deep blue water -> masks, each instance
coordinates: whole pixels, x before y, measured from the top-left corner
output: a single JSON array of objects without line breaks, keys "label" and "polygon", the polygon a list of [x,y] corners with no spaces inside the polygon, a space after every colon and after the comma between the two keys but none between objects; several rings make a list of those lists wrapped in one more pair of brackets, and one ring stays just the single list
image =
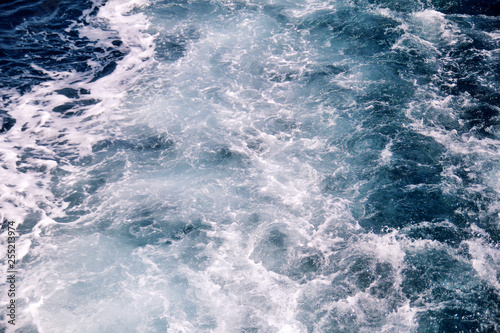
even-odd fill
[{"label": "deep blue water", "polygon": [[[187,1],[133,0],[85,1],[42,0],[38,1],[3,1],[0,5],[0,164],[0,219],[4,221],[0,243],[7,252],[7,221],[14,221],[20,235],[17,239],[16,326],[7,323],[8,282],[1,285],[0,331],[17,332],[500,332],[500,3],[496,1],[341,0],[333,1]],[[2,282],[7,280],[7,256],[2,256]]]}]

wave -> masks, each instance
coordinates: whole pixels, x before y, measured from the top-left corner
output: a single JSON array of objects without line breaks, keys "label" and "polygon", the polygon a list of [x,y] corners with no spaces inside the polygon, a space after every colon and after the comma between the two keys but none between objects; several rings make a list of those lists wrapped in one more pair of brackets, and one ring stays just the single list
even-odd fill
[{"label": "wave", "polygon": [[[113,1],[77,4],[49,1],[4,6],[15,32],[25,37],[2,43],[5,78],[0,151],[2,155],[2,220],[17,222],[19,271],[18,328],[41,332],[165,332],[416,332],[497,331],[499,308],[498,139],[498,17],[492,2],[299,1],[294,3],[258,1]],[[40,20],[46,22],[42,35],[28,34]],[[42,16],[33,15],[35,6],[47,6]],[[33,49],[25,60],[20,45]],[[9,68],[23,73],[17,83]]]}]

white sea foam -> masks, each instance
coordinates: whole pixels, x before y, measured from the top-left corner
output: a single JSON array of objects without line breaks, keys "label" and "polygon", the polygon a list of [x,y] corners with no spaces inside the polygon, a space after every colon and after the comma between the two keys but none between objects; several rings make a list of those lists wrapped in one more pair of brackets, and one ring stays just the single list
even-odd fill
[{"label": "white sea foam", "polygon": [[[51,174],[57,169],[75,172],[75,167],[71,166],[70,158],[91,154],[91,146],[104,137],[102,123],[107,111],[117,108],[137,72],[147,64],[147,59],[152,57],[152,39],[141,33],[147,26],[146,17],[139,15],[127,15],[128,11],[140,4],[136,1],[122,2],[119,7],[114,1],[109,1],[100,11],[97,19],[110,21],[109,26],[112,30],[105,31],[100,28],[90,28],[92,24],[80,29],[80,36],[88,38],[103,46],[109,46],[113,38],[120,38],[125,46],[130,52],[118,65],[114,73],[93,83],[84,83],[90,79],[89,73],[65,72],[52,72],[39,67],[35,68],[53,79],[34,87],[32,90],[21,95],[14,91],[5,91],[9,99],[7,104],[1,107],[6,110],[17,120],[14,127],[2,135],[3,139],[0,145],[3,166],[0,170],[0,181],[2,188],[0,200],[2,221],[15,221],[18,229],[28,220],[36,220],[31,233],[22,232],[16,243],[17,268],[21,279],[17,296],[18,304],[18,327],[32,322],[41,331],[61,331],[53,326],[57,320],[49,324],[40,313],[41,309],[50,307],[50,298],[66,283],[61,281],[61,287],[53,289],[49,294],[45,288],[50,278],[49,286],[57,286],[59,277],[49,276],[44,282],[43,277],[50,273],[51,268],[47,262],[42,266],[36,265],[33,258],[43,258],[51,253],[51,243],[46,237],[47,228],[55,223],[54,219],[65,215],[64,210],[68,205],[52,193]],[[84,116],[64,118],[52,110],[56,107],[72,101],[69,98],[55,91],[69,87],[75,91],[83,89],[91,92],[83,97],[98,101],[83,108]],[[28,257],[33,266],[28,269],[23,265],[23,258]],[[5,237],[2,237],[2,249],[6,249]],[[40,290],[28,288],[28,285],[39,286]],[[2,278],[5,279],[5,269],[2,269]],[[62,268],[55,266],[56,272]],[[5,306],[5,298],[1,303]],[[67,180],[71,182],[71,175]]]},{"label": "white sea foam", "polygon": [[[391,167],[397,157],[394,140],[381,141],[380,147],[370,138],[365,139],[363,117],[374,109],[374,103],[357,101],[371,90],[387,83],[379,68],[356,54],[344,61],[331,57],[335,72],[325,80],[332,91],[310,88],[306,82],[324,74],[320,68],[327,52],[293,25],[311,16],[335,11],[338,4],[311,2],[282,6],[295,22],[281,23],[276,13],[259,3],[211,2],[210,14],[186,12],[185,4],[161,4],[162,12],[142,1],[108,1],[97,16],[104,20],[130,51],[112,74],[91,83],[74,83],[75,73],[52,73],[57,80],[39,87],[36,97],[44,101],[46,109],[39,110],[29,103],[33,95],[19,96],[28,111],[7,135],[54,158],[28,158],[21,163],[44,171],[4,176],[20,183],[6,188],[4,203],[12,208],[5,218],[24,218],[27,206],[37,210],[40,198],[49,205],[37,227],[38,236],[28,234],[20,241],[22,254],[31,266],[23,272],[21,322],[34,324],[40,332],[98,332],[116,330],[123,332],[236,332],[245,331],[300,332],[355,331],[416,332],[418,315],[443,304],[409,300],[404,284],[413,259],[438,250],[460,262],[465,261],[458,250],[434,239],[411,239],[410,232],[432,226],[458,230],[448,221],[419,221],[399,230],[388,229],[376,234],[360,226],[358,217],[372,218],[367,197],[372,194],[371,179],[355,168]],[[497,156],[496,141],[463,136],[425,121],[425,115],[451,113],[454,100],[440,97],[431,86],[424,86],[405,110],[412,130],[436,140],[452,153]],[[405,30],[391,49],[396,52],[418,51],[432,62],[440,62],[439,41],[452,45],[461,35],[445,16],[435,11],[401,14],[371,8],[370,15],[395,16]],[[69,99],[51,92],[66,86],[91,90],[89,97],[102,101],[86,110],[87,122],[54,117],[51,110]],[[74,207],[84,212],[72,223],[54,223],[54,219],[66,215],[71,203],[58,200],[50,190],[49,175],[59,169],[72,173],[59,178],[63,194],[73,194],[81,187],[87,191],[104,176],[104,184]],[[484,241],[483,236],[466,241],[475,271],[495,287],[494,274],[499,255]],[[65,127],[72,153],[83,157],[99,144],[86,163],[78,164],[57,160],[57,151],[35,143],[39,137],[57,141],[61,129]],[[85,28],[81,33],[105,46],[112,40],[98,28]],[[20,157],[12,152],[13,142],[3,148],[7,170],[16,170]],[[163,39],[176,45],[177,56],[151,47]],[[443,176],[461,186],[451,167],[443,171]],[[29,136],[19,129],[25,121],[34,129]],[[373,164],[362,159],[369,149],[374,151]],[[173,141],[159,150],[162,143],[159,134]],[[423,189],[427,184],[409,184],[406,189]],[[18,196],[21,189],[33,197]],[[322,186],[330,177],[334,185]]]}]

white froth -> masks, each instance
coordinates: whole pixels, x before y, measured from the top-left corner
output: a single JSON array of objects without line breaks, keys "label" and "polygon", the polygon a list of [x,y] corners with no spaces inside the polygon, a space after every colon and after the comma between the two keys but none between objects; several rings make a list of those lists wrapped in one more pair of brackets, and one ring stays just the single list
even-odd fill
[{"label": "white froth", "polygon": [[[491,285],[500,293],[500,282],[498,279],[498,268],[500,265],[500,249],[496,246],[487,243],[481,239],[473,239],[465,242],[468,246],[469,252],[473,258],[472,261],[472,265],[479,275]],[[475,226],[476,231],[480,229]]]},{"label": "white froth", "polygon": [[[148,10],[148,0],[109,0],[97,14],[114,33],[91,26],[81,29],[80,34],[105,46],[118,37],[130,51],[112,74],[88,84],[76,73],[49,73],[56,80],[43,84],[24,96],[16,96],[15,105],[25,111],[11,114],[19,121],[0,144],[4,167],[0,169],[2,217],[22,222],[29,210],[40,211],[40,202],[45,203],[38,225],[20,241],[20,257],[31,256],[31,267],[23,272],[23,322],[35,324],[40,332],[164,331],[181,332],[238,332],[246,329],[274,332],[323,332],[336,323],[346,330],[393,332],[416,332],[416,317],[425,308],[410,303],[402,289],[408,255],[440,248],[456,255],[448,246],[436,240],[413,240],[403,234],[412,228],[430,226],[430,221],[401,230],[377,234],[362,229],[355,217],[356,196],[366,181],[353,178],[353,158],[332,143],[331,135],[344,136],[364,130],[354,119],[342,130],[341,108],[360,110],[355,97],[384,82],[370,79],[378,64],[366,64],[358,59],[333,64],[351,68],[330,76],[330,85],[347,93],[329,104],[306,89],[305,81],[324,60],[312,41],[292,23],[281,24],[258,3],[243,2],[239,13],[234,2],[209,2],[213,12],[199,17],[168,15],[151,10],[152,19],[139,12]],[[439,12],[428,10],[407,15],[372,8],[373,13],[398,20],[404,32],[391,49],[396,52],[416,51],[431,63],[441,61],[440,41],[452,45],[462,37],[456,25]],[[482,155],[492,159],[498,156],[498,142],[492,139],[478,139],[428,124],[425,115],[433,111],[445,114],[453,110],[451,98],[440,98],[429,86],[417,91],[418,100],[408,104],[405,115],[411,121],[410,128],[439,142],[451,153]],[[59,180],[68,190],[104,171],[117,175],[78,207],[86,212],[73,223],[56,224],[53,218],[63,216],[69,203],[54,197],[50,189],[50,175],[56,170],[69,172]],[[86,111],[87,120],[58,117],[50,110],[70,100],[53,92],[67,86],[92,90],[89,97],[101,100]],[[482,278],[499,289],[494,270],[500,265],[498,250],[478,238],[467,242],[474,268]],[[117,145],[102,150],[103,162],[81,167],[59,157],[55,148],[37,145],[38,139],[57,143],[62,132],[75,156],[86,156],[98,140],[109,139]],[[299,21],[315,13],[335,12],[340,4],[315,1],[304,1],[293,4],[283,3],[286,13]],[[167,134],[174,140],[172,146],[159,153],[134,144],[144,136]],[[155,52],[154,43],[168,37],[179,43],[182,56],[174,61]],[[394,153],[392,140],[377,151],[376,166],[391,166]],[[349,181],[344,194],[339,187],[328,193],[320,187],[326,175]],[[354,265],[367,261],[364,272],[374,280],[366,285],[359,281]],[[40,155],[22,160],[17,146],[34,149]],[[386,277],[391,286],[384,296],[376,295],[376,287]],[[492,186],[498,190],[497,170],[488,175]],[[452,167],[441,174],[448,179],[454,179]],[[167,4],[168,10],[182,10],[184,5]],[[335,155],[334,161],[322,161],[329,154]],[[17,167],[33,167],[24,174]],[[448,221],[434,225],[448,227]],[[29,130],[20,130],[25,122]],[[479,194],[485,187],[474,188]]]},{"label": "white froth", "polygon": [[[10,97],[10,104],[1,107],[6,110],[16,119],[16,123],[12,129],[2,134],[3,138],[0,147],[3,168],[0,168],[0,181],[2,188],[0,203],[2,214],[2,220],[15,221],[18,228],[30,213],[37,213],[38,223],[29,234],[25,234],[18,238],[16,244],[19,275],[23,278],[20,283],[19,300],[24,300],[28,305],[24,308],[19,302],[18,315],[18,326],[31,322],[36,325],[40,332],[61,332],[66,330],[55,327],[61,318],[46,322],[46,315],[41,315],[49,304],[43,300],[50,300],[57,288],[47,294],[47,286],[58,286],[58,282],[53,276],[45,280],[39,278],[49,274],[48,262],[40,266],[33,263],[33,257],[50,255],[52,246],[46,238],[48,227],[54,225],[54,218],[63,216],[67,204],[54,197],[51,191],[51,173],[58,168],[70,171],[76,171],[65,158],[59,158],[60,149],[65,149],[73,155],[85,155],[91,153],[91,146],[103,137],[97,129],[102,123],[102,115],[120,104],[126,90],[134,80],[134,75],[147,64],[147,60],[152,56],[152,39],[140,32],[147,27],[147,21],[143,15],[126,15],[129,10],[146,2],[128,1],[121,1],[119,6],[114,6],[116,1],[109,1],[97,18],[109,20],[112,31],[106,31],[88,26],[80,30],[80,35],[104,44],[112,38],[120,38],[130,51],[118,65],[115,72],[93,83],[83,83],[90,79],[84,74],[73,72],[54,72],[32,65],[38,70],[50,76],[53,80],[40,84],[21,96],[13,91],[6,92]],[[78,90],[82,88],[92,91],[86,98],[101,100],[84,111],[86,119],[82,122],[82,117],[64,118],[51,110],[72,100],[54,91],[69,87]],[[29,270],[23,267],[23,259],[28,253],[31,257],[31,266]],[[63,272],[63,268],[56,266],[52,273]],[[41,287],[37,292],[28,287],[28,285]],[[66,140],[64,148],[56,143]],[[118,9],[118,12],[109,13],[110,8]],[[6,247],[4,240],[2,236],[2,248]]]}]

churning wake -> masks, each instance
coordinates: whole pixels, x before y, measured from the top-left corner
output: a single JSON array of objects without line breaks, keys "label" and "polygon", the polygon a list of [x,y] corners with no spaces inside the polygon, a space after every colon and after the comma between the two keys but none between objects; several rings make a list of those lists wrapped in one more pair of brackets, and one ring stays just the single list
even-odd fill
[{"label": "churning wake", "polygon": [[[500,331],[500,3],[493,1],[393,1],[389,0],[205,1],[118,0],[98,1],[41,0],[33,2],[19,0],[1,4],[0,72],[1,82],[0,199],[2,259],[1,324],[7,332],[491,332]],[[15,284],[8,273],[9,226],[15,226]],[[15,300],[15,326],[8,307]],[[15,296],[8,296],[13,283]]]}]

